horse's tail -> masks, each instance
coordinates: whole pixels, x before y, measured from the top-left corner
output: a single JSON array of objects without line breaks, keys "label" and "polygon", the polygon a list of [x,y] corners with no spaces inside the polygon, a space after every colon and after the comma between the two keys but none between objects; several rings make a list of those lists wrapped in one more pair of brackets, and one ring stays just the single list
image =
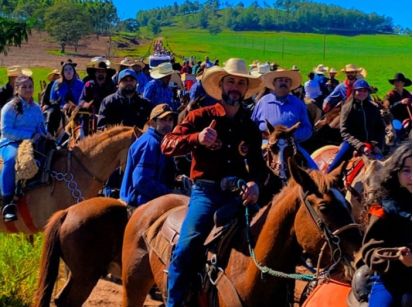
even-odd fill
[{"label": "horse's tail", "polygon": [[43,248],[42,252],[38,288],[36,294],[35,306],[37,307],[50,306],[50,302],[54,285],[58,275],[59,267],[59,263],[61,252],[59,238],[61,227],[67,215],[67,210],[62,210],[53,214],[45,228]]}]

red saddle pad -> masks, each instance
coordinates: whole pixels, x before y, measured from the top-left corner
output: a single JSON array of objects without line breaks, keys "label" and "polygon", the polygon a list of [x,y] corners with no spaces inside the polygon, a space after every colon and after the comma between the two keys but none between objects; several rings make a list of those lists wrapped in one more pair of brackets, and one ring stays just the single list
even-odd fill
[{"label": "red saddle pad", "polygon": [[347,307],[347,297],[351,289],[351,285],[338,282],[334,280],[328,280],[330,281],[321,284],[316,287],[311,293],[307,299],[302,306],[305,307]]}]

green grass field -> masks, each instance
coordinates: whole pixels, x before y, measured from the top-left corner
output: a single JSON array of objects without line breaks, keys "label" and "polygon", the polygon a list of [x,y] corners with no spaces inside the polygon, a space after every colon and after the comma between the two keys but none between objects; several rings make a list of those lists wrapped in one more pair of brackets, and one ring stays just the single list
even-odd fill
[{"label": "green grass field", "polygon": [[0,233],[0,306],[17,307],[26,307],[31,306],[35,290],[36,291],[39,264],[41,251],[42,235],[38,235],[34,236],[34,241],[32,246],[24,235],[18,234],[15,235]]},{"label": "green grass field", "polygon": [[[219,59],[221,64],[230,57],[240,57],[250,63],[254,60],[274,62],[285,68],[289,68],[294,64],[300,68],[304,82],[308,73],[317,65],[321,63],[329,67],[333,67],[338,70],[348,63],[353,63],[366,69],[368,73],[367,80],[373,85],[379,88],[379,96],[383,96],[391,87],[387,80],[393,77],[396,72],[404,72],[407,77],[411,78],[412,64],[412,40],[411,36],[387,35],[370,35],[348,36],[277,32],[242,32],[224,31],[216,35],[209,34],[206,30],[186,29],[175,27],[165,27],[159,36],[163,37],[165,45],[176,54],[179,61],[184,57],[194,56],[201,61],[207,54],[211,60]],[[119,51],[117,56],[134,56],[139,57],[147,55],[149,48],[149,43],[138,46],[137,50]],[[35,81],[44,80],[50,68],[33,68]],[[4,66],[0,71],[0,84],[4,84],[6,79]],[[147,29],[142,29],[141,34],[147,36]],[[337,76],[339,80],[345,79],[342,73]],[[39,84],[36,84],[36,94],[39,90]]]}]

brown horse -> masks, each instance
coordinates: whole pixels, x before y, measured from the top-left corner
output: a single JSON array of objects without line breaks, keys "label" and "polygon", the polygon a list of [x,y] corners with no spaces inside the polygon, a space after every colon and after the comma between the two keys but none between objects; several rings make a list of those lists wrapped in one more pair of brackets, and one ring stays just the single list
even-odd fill
[{"label": "brown horse", "polygon": [[[336,170],[328,176],[316,171],[309,173],[292,163],[290,169],[292,177],[288,184],[273,200],[269,205],[262,208],[254,218],[250,227],[251,239],[257,261],[261,266],[265,266],[288,273],[293,273],[302,249],[315,256],[323,243],[323,234],[309,214],[307,210],[313,211],[317,220],[328,229],[333,231],[352,222],[351,216],[344,198],[335,188],[341,169]],[[125,231],[122,253],[123,306],[142,306],[149,290],[155,284],[164,292],[165,265],[154,250],[146,243],[145,236],[147,229],[172,208],[188,205],[188,197],[173,195],[167,195],[149,202],[137,209],[129,221]],[[282,305],[288,305],[293,289],[290,281],[282,278],[265,275],[251,258],[245,234],[240,232],[235,234],[236,240],[233,240],[227,264],[222,269],[234,292],[218,293],[218,306],[233,306],[226,300],[235,294],[243,306],[272,306],[276,303]],[[353,230],[342,233],[341,243],[334,248],[334,254],[351,259],[353,252],[358,249],[361,238],[359,232]],[[158,232],[156,239],[160,236]]]},{"label": "brown horse", "polygon": [[120,275],[120,270],[119,266],[121,258],[122,239],[128,218],[126,206],[116,199],[97,197],[86,200],[54,214],[49,221],[45,229],[45,237],[41,259],[39,283],[34,306],[41,307],[50,306],[50,300],[59,269],[59,259],[62,258],[70,272],[69,278],[55,300],[56,306],[80,307],[87,298],[100,277],[104,276],[109,272]]},{"label": "brown horse", "polygon": [[118,166],[126,163],[127,151],[133,141],[141,132],[131,127],[116,126],[86,138],[69,151],[63,150],[57,152],[51,173],[52,181],[51,185],[42,185],[27,191],[17,202],[18,212],[18,221],[5,223],[0,219],[0,231],[32,233],[42,230],[48,219],[54,212],[68,207],[81,200],[96,196],[105,181]]}]

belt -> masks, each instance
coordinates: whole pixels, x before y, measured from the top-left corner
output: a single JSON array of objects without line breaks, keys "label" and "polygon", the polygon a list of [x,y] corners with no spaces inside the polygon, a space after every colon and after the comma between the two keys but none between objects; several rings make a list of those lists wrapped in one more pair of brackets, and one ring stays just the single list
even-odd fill
[{"label": "belt", "polygon": [[196,185],[207,187],[220,187],[220,182],[212,180],[204,179],[197,179],[194,181]]}]

